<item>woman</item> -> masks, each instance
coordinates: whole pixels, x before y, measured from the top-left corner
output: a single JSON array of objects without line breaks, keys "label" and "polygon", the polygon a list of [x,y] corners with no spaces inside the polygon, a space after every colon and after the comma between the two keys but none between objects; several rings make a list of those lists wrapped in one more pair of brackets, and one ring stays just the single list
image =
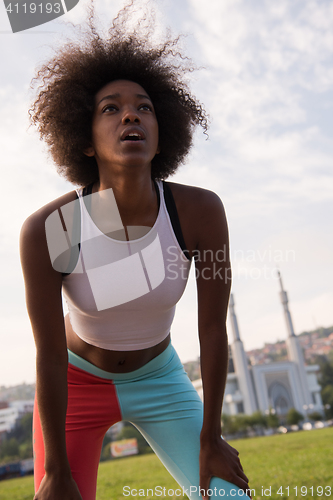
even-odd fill
[{"label": "woman", "polygon": [[[207,123],[203,108],[189,93],[181,77],[189,70],[177,48],[177,40],[168,39],[159,47],[149,45],[152,24],[134,32],[126,31],[127,7],[115,19],[106,41],[97,34],[92,11],[89,20],[90,29],[79,42],[67,45],[37,73],[41,83],[31,115],[62,174],[75,185],[86,186],[51,202],[29,217],[21,230],[21,256],[26,288],[27,305],[37,348],[37,395],[34,416],[35,500],[91,500],[95,499],[97,470],[104,434],[112,424],[122,419],[131,421],[142,433],[167,468],[191,498],[214,496],[244,496],[249,484],[236,451],[221,438],[221,410],[227,367],[226,314],[230,288],[227,224],[221,200],[210,191],[163,181],[182,163],[190,148],[194,126],[200,123],[206,131]],[[185,288],[191,260],[194,255],[197,277],[199,330],[204,407],[186,375],[170,342],[170,328],[176,304]],[[62,292],[67,302],[69,315],[63,316]]]}]

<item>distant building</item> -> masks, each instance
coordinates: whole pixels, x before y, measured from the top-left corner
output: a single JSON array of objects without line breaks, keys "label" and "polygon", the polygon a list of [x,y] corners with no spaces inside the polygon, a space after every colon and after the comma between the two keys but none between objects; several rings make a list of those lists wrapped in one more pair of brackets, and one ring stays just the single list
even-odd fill
[{"label": "distant building", "polygon": [[27,413],[33,413],[34,400],[23,400],[21,401],[13,401],[9,403],[4,401],[0,401],[0,434],[6,432],[10,432],[15,426],[17,420]]},{"label": "distant building", "polygon": [[[317,376],[319,369],[318,365],[305,366],[301,345],[295,334],[289,309],[287,292],[283,288],[282,280],[279,272],[279,279],[281,288],[280,296],[284,311],[288,334],[286,341],[288,360],[279,362],[251,365],[245,353],[238,326],[233,295],[230,296],[229,311],[232,326],[233,340],[231,347],[233,372],[228,373],[222,413],[234,415],[241,413],[251,414],[258,410],[264,413],[273,408],[277,414],[282,417],[287,413],[290,408],[294,408],[305,416],[315,411],[322,413],[321,387],[318,383]],[[202,380],[197,380],[193,383],[202,398]]]},{"label": "distant building", "polygon": [[3,432],[8,432],[14,428],[16,421],[18,418],[18,412],[17,408],[10,407],[8,403],[6,402],[1,402],[0,405],[0,434],[5,433]]}]

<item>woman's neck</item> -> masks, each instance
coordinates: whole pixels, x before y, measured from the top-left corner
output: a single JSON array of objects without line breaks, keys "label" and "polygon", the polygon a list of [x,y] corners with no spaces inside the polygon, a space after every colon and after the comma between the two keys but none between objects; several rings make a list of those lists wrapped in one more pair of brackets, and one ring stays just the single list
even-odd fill
[{"label": "woman's neck", "polygon": [[153,225],[156,219],[158,211],[158,204],[155,186],[149,174],[144,176],[114,176],[110,177],[102,176],[100,180],[93,186],[92,192],[98,192],[103,200],[103,191],[112,189],[120,215],[124,225]]}]

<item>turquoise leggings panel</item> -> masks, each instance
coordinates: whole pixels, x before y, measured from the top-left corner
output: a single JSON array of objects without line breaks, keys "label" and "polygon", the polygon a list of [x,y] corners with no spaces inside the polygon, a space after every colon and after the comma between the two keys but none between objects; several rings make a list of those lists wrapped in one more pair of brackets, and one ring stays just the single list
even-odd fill
[{"label": "turquoise leggings panel", "polygon": [[[67,453],[73,476],[79,487],[83,500],[95,500],[98,465],[104,435],[111,425],[121,420],[129,421],[140,431],[167,469],[191,500],[202,500],[199,490],[199,463],[200,435],[203,417],[203,404],[187,375],[171,343],[164,352],[139,369],[126,374],[116,374],[103,371],[69,351],[68,388],[68,405],[66,419],[66,437]],[[37,491],[44,474],[44,451],[42,431],[36,403],[34,414],[35,489]],[[248,498],[244,492],[233,484],[222,479],[214,477],[210,482],[211,498]],[[150,484],[152,489],[162,485]],[[114,492],[119,496],[124,492]],[[124,476],[124,485],[128,484]]]},{"label": "turquoise leggings panel", "polygon": [[[203,418],[203,403],[188,377],[171,343],[164,353],[164,363],[136,379],[132,378],[130,383],[114,380],[121,409],[123,419],[129,421],[140,431],[161,461],[189,497],[193,500],[203,500],[199,494],[199,465],[200,435]],[[214,492],[211,497],[231,497],[235,498],[246,497],[245,493],[233,484],[219,478],[212,478],[209,488]]]}]

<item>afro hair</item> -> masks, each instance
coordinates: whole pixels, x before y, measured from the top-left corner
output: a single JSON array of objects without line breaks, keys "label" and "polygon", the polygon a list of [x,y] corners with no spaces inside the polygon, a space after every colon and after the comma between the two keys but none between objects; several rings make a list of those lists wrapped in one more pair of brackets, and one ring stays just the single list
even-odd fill
[{"label": "afro hair", "polygon": [[95,94],[108,83],[115,80],[129,80],[137,83],[143,87],[150,97],[153,103],[159,127],[159,139],[160,153],[152,159],[152,178],[158,180],[164,179],[173,174],[184,161],[192,145],[193,132],[196,126],[200,124],[206,134],[208,126],[208,118],[201,104],[191,94],[185,81],[187,74],[195,69],[189,59],[183,55],[179,47],[180,37],[172,38],[168,32],[163,41],[153,44],[152,40],[155,30],[155,14],[152,9],[133,24],[132,19],[135,13],[136,0],[133,0],[121,10],[104,37],[96,27],[97,19],[92,1],[89,7],[89,14],[85,26],[73,27],[76,35],[74,40],[67,40],[48,62],[42,65],[33,81],[37,89],[37,96],[29,112],[32,123],[37,126],[40,136],[46,143],[59,173],[74,184],[83,186],[97,181],[99,177],[98,168],[95,158],[86,156],[83,151],[90,145]]}]

